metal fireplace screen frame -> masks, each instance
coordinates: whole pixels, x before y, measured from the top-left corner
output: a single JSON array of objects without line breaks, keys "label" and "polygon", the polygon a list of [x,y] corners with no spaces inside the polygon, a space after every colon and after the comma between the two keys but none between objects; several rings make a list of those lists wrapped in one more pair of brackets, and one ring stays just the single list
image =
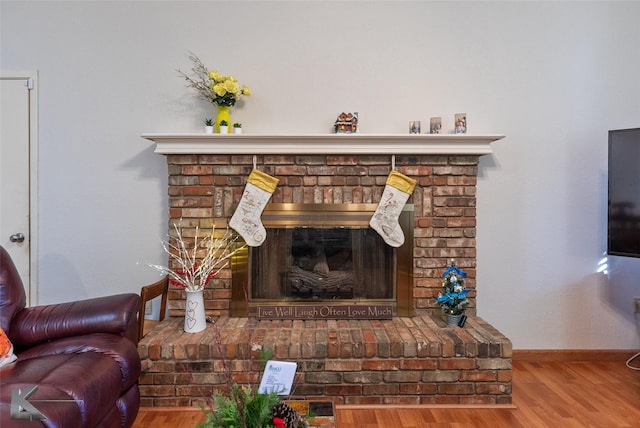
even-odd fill
[{"label": "metal fireplace screen frame", "polygon": [[[232,260],[232,288],[231,315],[236,317],[255,316],[257,306],[277,304],[316,305],[320,302],[324,305],[347,305],[356,303],[392,305],[394,316],[413,316],[413,204],[406,204],[400,216],[399,222],[405,236],[405,243],[399,248],[386,247],[392,252],[393,264],[391,278],[393,290],[384,298],[367,298],[359,295],[356,299],[333,299],[328,296],[313,299],[291,300],[280,298],[269,298],[268,292],[261,298],[252,297],[252,272],[256,250],[249,247],[237,253]],[[267,205],[262,215],[262,222],[267,230],[267,239],[259,251],[275,251],[269,247],[269,234],[291,234],[293,229],[300,231],[307,229],[351,230],[356,229],[368,229],[366,233],[376,234],[369,226],[369,221],[377,206],[376,204],[290,204],[272,203]],[[274,286],[274,288],[282,287],[282,283]],[[279,273],[272,273],[277,278]],[[272,267],[273,272],[279,270]],[[280,278],[273,281],[281,282]]]}]

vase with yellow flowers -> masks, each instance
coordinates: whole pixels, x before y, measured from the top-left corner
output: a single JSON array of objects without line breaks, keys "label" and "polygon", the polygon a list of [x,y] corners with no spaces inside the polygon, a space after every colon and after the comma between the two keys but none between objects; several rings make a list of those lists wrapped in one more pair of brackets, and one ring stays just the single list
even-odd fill
[{"label": "vase with yellow flowers", "polygon": [[[195,89],[200,97],[214,104],[217,108],[216,131],[220,132],[220,124],[221,120],[225,120],[231,124],[230,113],[230,108],[234,106],[241,96],[250,96],[250,89],[245,85],[240,85],[235,77],[231,75],[224,75],[215,70],[209,70],[200,59],[200,58],[191,52],[189,57],[193,64],[192,69],[193,74],[189,75],[179,70],[180,75],[187,81],[187,86]],[[230,126],[227,132],[231,132]]]}]

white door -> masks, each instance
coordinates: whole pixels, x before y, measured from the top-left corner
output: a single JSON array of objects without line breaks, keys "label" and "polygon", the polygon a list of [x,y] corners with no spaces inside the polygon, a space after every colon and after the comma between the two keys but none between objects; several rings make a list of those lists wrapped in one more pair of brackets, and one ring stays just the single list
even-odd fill
[{"label": "white door", "polygon": [[30,243],[32,234],[30,208],[31,195],[30,176],[31,165],[30,156],[32,144],[32,129],[36,127],[34,121],[32,91],[34,80],[31,76],[10,75],[3,73],[0,77],[0,243],[10,254],[22,279],[26,291],[28,304],[32,304],[34,297],[31,285],[31,247]]}]

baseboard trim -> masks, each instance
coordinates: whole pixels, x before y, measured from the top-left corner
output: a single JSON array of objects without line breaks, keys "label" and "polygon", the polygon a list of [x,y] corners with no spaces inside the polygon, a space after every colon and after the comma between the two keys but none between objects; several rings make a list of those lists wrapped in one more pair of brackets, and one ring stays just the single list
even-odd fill
[{"label": "baseboard trim", "polygon": [[166,406],[160,406],[158,407],[140,407],[138,412],[178,412],[176,411],[185,412],[192,411],[203,412],[202,408],[197,407],[181,406],[174,407]]},{"label": "baseboard trim", "polygon": [[[512,410],[517,409],[516,404],[334,404],[336,410],[391,409],[501,409]],[[193,411],[202,412],[202,409],[194,407],[172,407],[162,406],[160,407],[140,407],[139,412],[174,412],[179,411],[184,412]]]},{"label": "baseboard trim", "polygon": [[512,350],[512,360],[518,362],[558,362],[581,361],[598,361],[603,362],[626,361],[634,355],[637,351],[631,350],[605,350],[576,349],[572,350]]},{"label": "baseboard trim", "polygon": [[365,410],[369,409],[373,410],[386,409],[455,409],[495,409],[514,410],[518,408],[515,404],[335,404],[335,410]]}]

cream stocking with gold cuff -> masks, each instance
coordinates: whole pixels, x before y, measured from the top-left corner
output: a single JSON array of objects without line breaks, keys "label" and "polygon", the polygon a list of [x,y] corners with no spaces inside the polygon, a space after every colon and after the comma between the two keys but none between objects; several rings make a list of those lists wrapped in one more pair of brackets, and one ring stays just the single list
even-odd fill
[{"label": "cream stocking with gold cuff", "polygon": [[404,242],[404,234],[398,222],[401,212],[408,199],[416,185],[416,180],[406,176],[394,170],[392,170],[387,179],[385,188],[379,204],[370,221],[370,226],[379,233],[387,244],[393,247],[400,247]]},{"label": "cream stocking with gold cuff", "polygon": [[261,214],[276,188],[279,180],[254,168],[248,178],[246,187],[238,206],[231,219],[229,225],[240,234],[247,244],[252,247],[259,246],[263,243],[266,238],[266,230],[261,221]]}]

